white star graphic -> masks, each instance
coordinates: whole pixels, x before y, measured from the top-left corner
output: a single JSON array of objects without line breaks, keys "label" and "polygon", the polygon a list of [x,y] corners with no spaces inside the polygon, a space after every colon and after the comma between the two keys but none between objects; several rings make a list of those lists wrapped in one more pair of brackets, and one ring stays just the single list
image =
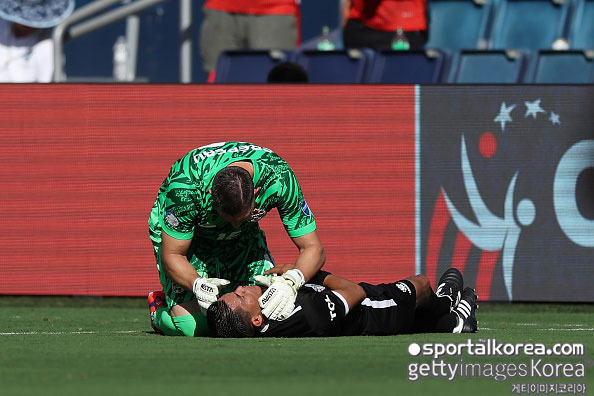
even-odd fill
[{"label": "white star graphic", "polygon": [[507,108],[505,102],[502,102],[499,114],[495,117],[494,122],[500,122],[502,131],[504,131],[505,127],[505,123],[509,121],[511,123],[512,119],[510,115],[511,111],[517,106],[514,104],[508,107]]},{"label": "white star graphic", "polygon": [[537,117],[537,113],[546,113],[545,110],[540,107],[540,105],[541,99],[538,99],[533,102],[527,102],[529,101],[524,102],[527,108],[527,109],[526,113],[524,117],[526,118],[530,115],[532,115],[535,120]]},{"label": "white star graphic", "polygon": [[553,125],[559,125],[561,124],[560,120],[560,116],[552,111],[551,110],[550,116],[548,120],[552,122]]}]

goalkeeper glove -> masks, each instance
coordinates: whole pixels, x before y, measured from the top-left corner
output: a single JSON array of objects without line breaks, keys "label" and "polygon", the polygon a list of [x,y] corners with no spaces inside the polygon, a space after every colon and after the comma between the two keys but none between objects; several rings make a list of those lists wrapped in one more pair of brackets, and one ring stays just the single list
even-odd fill
[{"label": "goalkeeper glove", "polygon": [[197,299],[199,305],[201,309],[202,313],[206,314],[208,307],[213,303],[217,301],[219,293],[219,288],[223,287],[229,284],[231,282],[225,279],[215,278],[200,278],[195,279],[193,286],[193,291]]},{"label": "goalkeeper glove", "polygon": [[267,290],[263,294],[258,300],[264,316],[272,320],[282,320],[287,318],[292,312],[294,308],[297,291],[305,282],[303,273],[297,269],[290,269],[281,276],[269,277],[257,275],[254,278],[259,285],[266,286]]}]

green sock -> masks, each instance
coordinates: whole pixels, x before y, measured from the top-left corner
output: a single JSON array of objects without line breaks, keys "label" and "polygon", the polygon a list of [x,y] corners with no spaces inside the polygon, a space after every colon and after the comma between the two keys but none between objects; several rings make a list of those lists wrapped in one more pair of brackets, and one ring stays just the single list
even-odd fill
[{"label": "green sock", "polygon": [[172,317],[167,307],[158,308],[155,315],[156,325],[160,329],[168,336],[208,336],[210,333],[207,325],[206,316],[201,313]]},{"label": "green sock", "polygon": [[172,318],[168,310],[168,307],[161,307],[156,310],[154,318],[156,326],[166,334],[164,335],[172,336],[183,335],[179,333],[172,320]]}]

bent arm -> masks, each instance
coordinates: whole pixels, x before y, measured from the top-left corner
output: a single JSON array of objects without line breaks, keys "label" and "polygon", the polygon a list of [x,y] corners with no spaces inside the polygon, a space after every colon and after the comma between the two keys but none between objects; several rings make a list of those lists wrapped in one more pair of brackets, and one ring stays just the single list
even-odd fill
[{"label": "bent arm", "polygon": [[346,300],[348,305],[350,309],[359,304],[366,298],[366,294],[363,288],[359,285],[344,278],[335,275],[329,274],[324,280],[324,286],[340,294]]},{"label": "bent arm", "polygon": [[187,259],[186,254],[191,244],[192,239],[186,240],[175,239],[164,232],[162,233],[161,254],[161,262],[165,271],[172,280],[179,285],[191,291],[193,290],[193,283],[195,279],[199,277],[196,270]]},{"label": "bent arm", "polygon": [[292,238],[292,240],[299,250],[299,255],[295,264],[295,268],[299,269],[303,274],[306,282],[314,276],[323,265],[325,261],[325,254],[323,246],[316,231],[315,231],[299,237]]}]

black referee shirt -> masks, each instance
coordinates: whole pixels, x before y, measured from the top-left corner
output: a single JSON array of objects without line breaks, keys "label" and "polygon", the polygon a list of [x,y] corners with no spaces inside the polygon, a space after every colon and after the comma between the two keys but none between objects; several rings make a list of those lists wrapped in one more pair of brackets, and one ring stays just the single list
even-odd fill
[{"label": "black referee shirt", "polygon": [[336,336],[343,335],[344,319],[348,312],[348,307],[346,301],[341,295],[323,286],[312,284],[305,284],[297,293],[295,308],[293,312],[287,319],[280,321],[269,321],[261,330],[257,336],[264,337],[307,337]]}]

